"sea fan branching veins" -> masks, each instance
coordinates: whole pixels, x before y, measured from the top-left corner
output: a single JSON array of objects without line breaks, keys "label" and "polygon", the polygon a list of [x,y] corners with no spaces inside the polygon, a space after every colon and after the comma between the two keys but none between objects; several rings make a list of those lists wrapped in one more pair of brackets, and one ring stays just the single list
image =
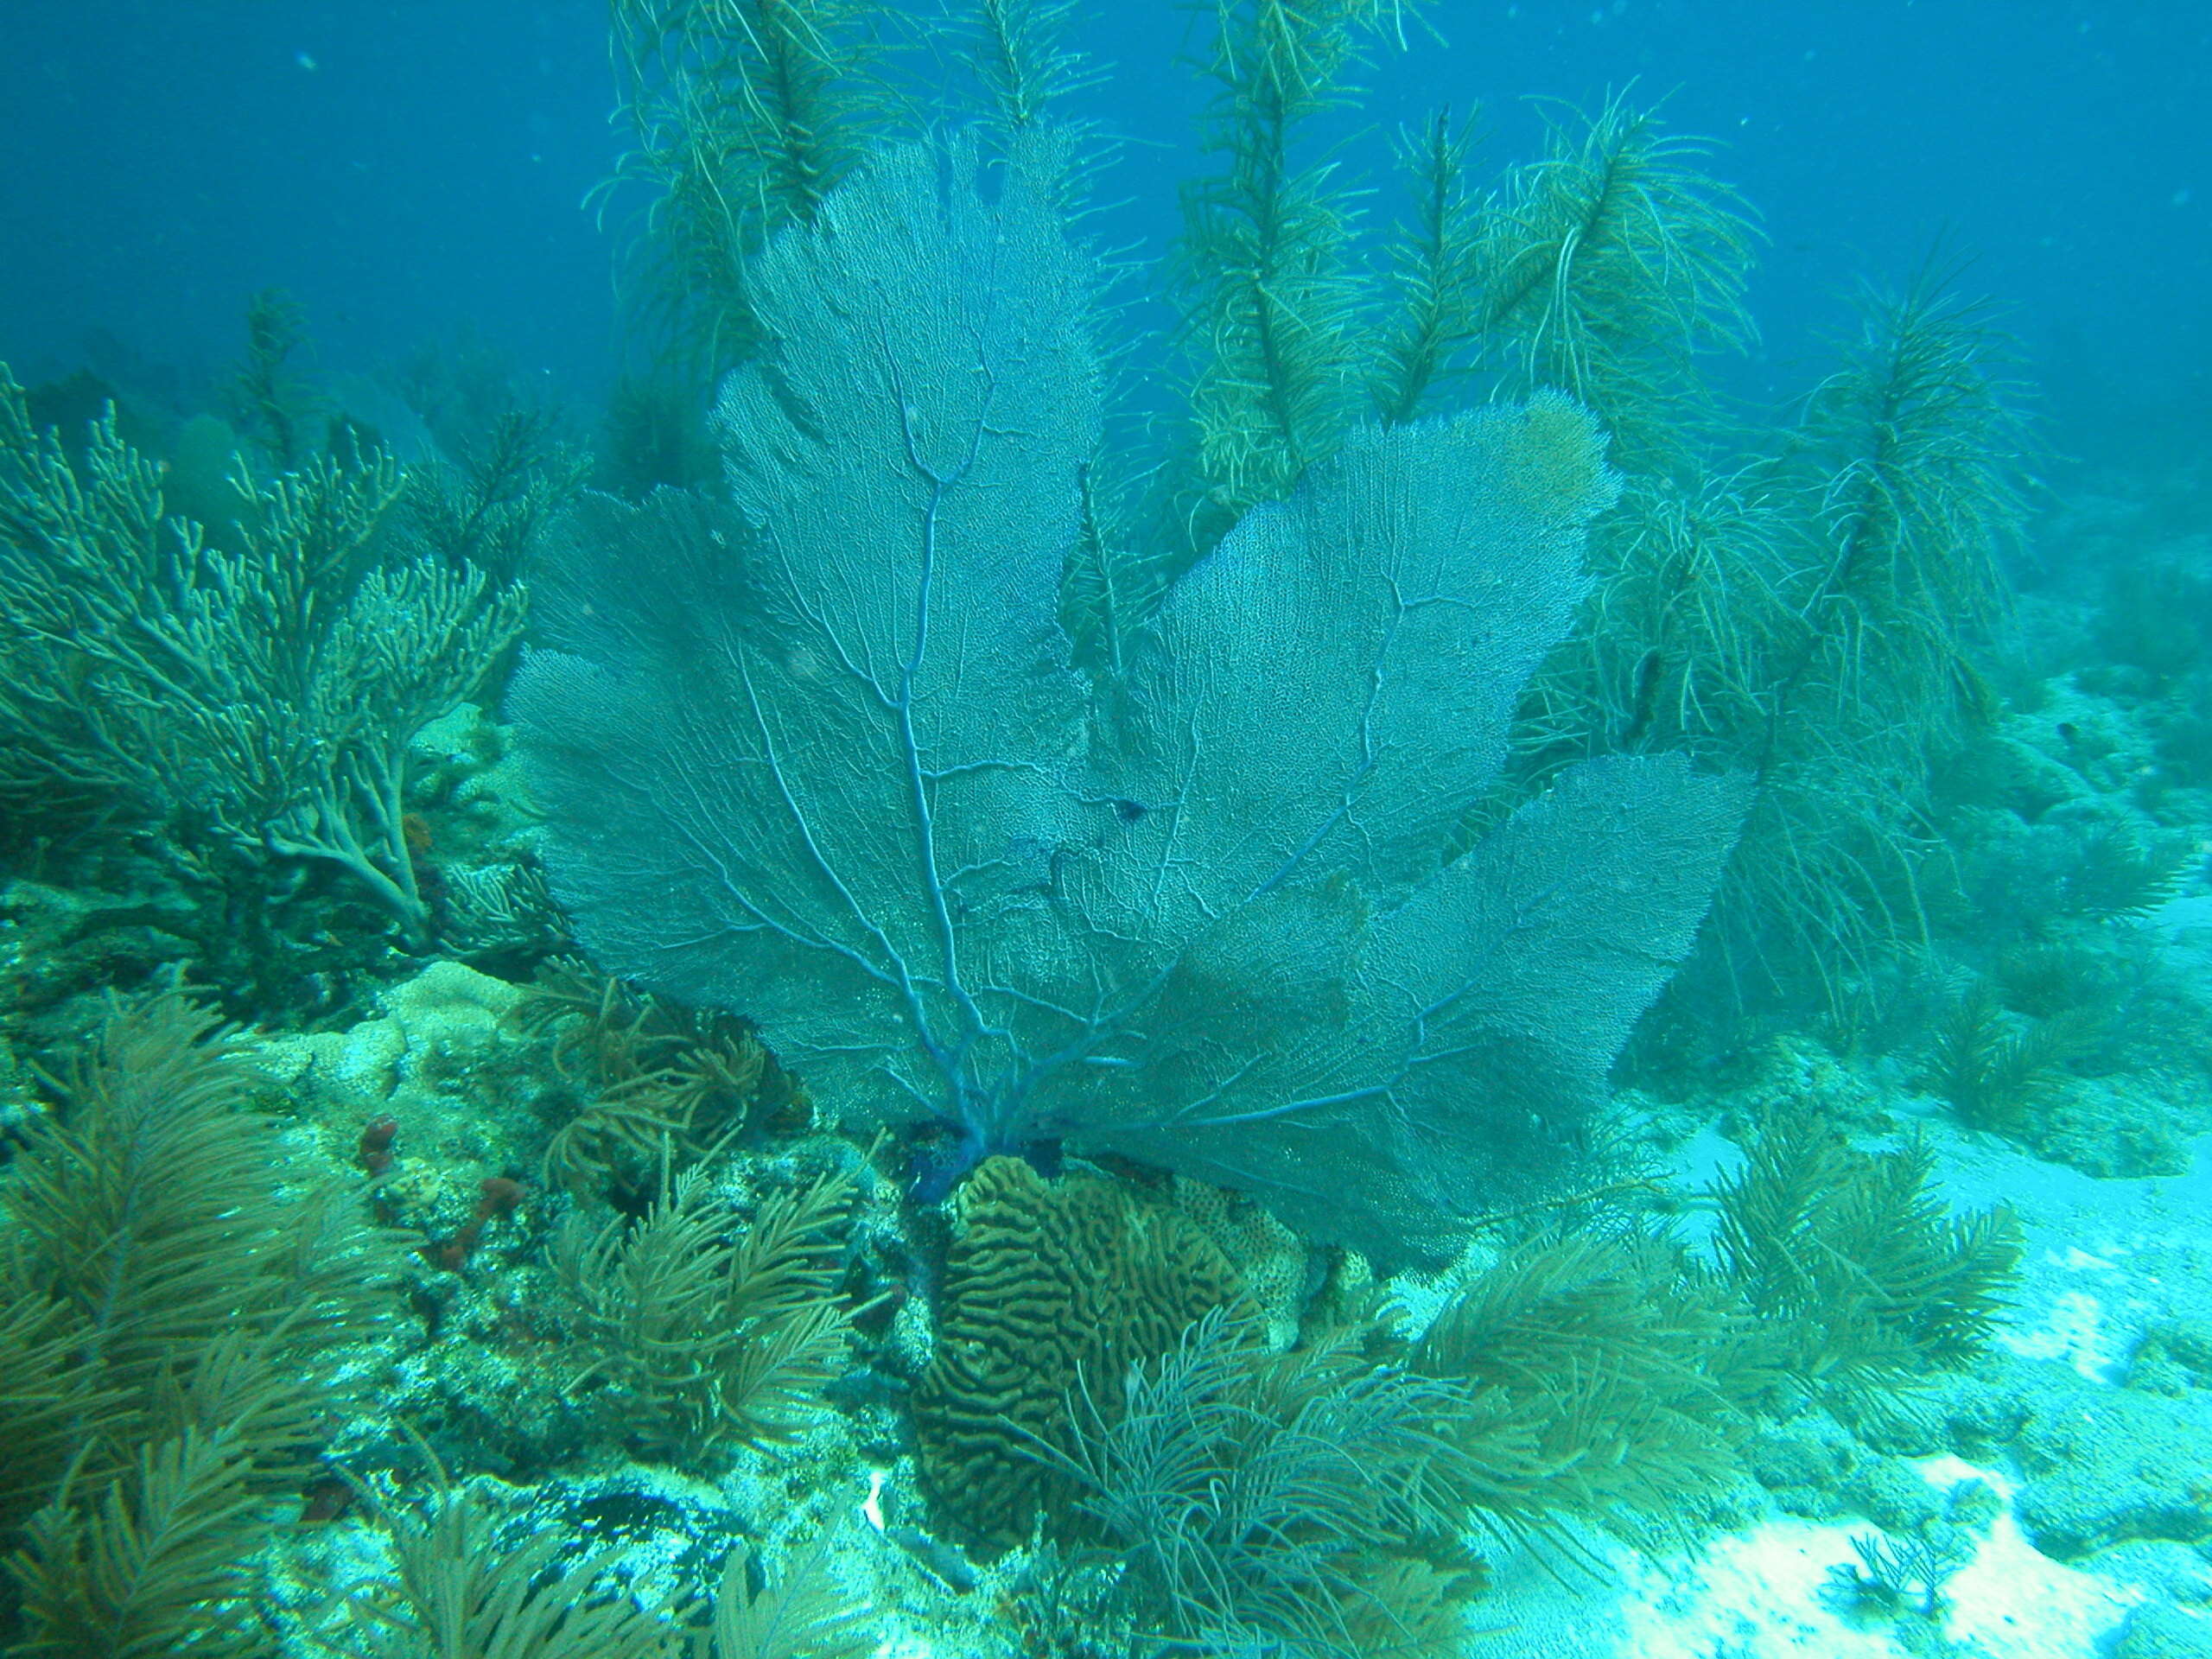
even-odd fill
[{"label": "sea fan branching veins", "polygon": [[1052,162],[1014,157],[985,195],[958,144],[888,151],[760,258],[753,286],[766,346],[721,392],[729,504],[665,492],[638,506],[594,498],[569,520],[545,585],[554,648],[532,655],[514,698],[552,829],[554,886],[601,966],[680,998],[741,1009],[817,1094],[848,1110],[945,1125],[955,1172],[988,1153],[1057,1140],[1141,1158],[1251,1192],[1313,1232],[1393,1255],[1425,1247],[1521,1175],[1558,1166],[1627,1031],[1693,936],[1742,811],[1741,787],[1670,757],[1611,758],[1573,769],[1462,856],[1446,858],[1455,828],[1496,778],[1520,688],[1571,622],[1586,525],[1617,491],[1594,421],[1563,396],[1354,434],[1284,501],[1259,505],[1143,616],[1113,618],[1122,670],[1086,675],[1069,642],[1063,588],[1102,431],[1091,270],[1053,209]]}]

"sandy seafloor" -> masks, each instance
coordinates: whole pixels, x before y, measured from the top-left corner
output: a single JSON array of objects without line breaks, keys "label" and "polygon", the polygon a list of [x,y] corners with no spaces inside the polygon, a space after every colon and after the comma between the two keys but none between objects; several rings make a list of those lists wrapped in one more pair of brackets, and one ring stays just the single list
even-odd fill
[{"label": "sandy seafloor", "polygon": [[[1857,1561],[1852,1541],[1875,1529],[1862,1517],[1822,1522],[1779,1516],[1685,1554],[1655,1558],[1618,1544],[1596,1544],[1605,1571],[1595,1576],[1551,1554],[1541,1561],[1524,1552],[1496,1559],[1498,1595],[1484,1607],[1508,1622],[1476,1654],[1618,1656],[1618,1659],[1763,1659],[1808,1654],[1872,1659],[1942,1650],[1922,1639],[1932,1632],[1854,1618],[1838,1604],[1833,1576]],[[1974,1206],[2005,1197],[2022,1217],[2029,1249],[2001,1346],[2023,1360],[2065,1367],[2083,1382],[2118,1391],[2128,1352],[2153,1320],[2212,1314],[2212,1135],[2196,1140],[2190,1174],[2165,1179],[2098,1180],[1998,1144],[1969,1145],[1942,1136],[1944,1188],[1955,1203]],[[2187,1592],[2191,1570],[2179,1545],[2158,1546],[2156,1560],[2091,1558],[2077,1567],[2050,1559],[2027,1541],[2012,1509],[2020,1478],[1999,1461],[1977,1465],[1947,1453],[1915,1461],[1937,1492],[1979,1478],[2005,1502],[1978,1552],[1943,1587],[1948,1605],[1936,1627],[1952,1653],[2001,1659],[2091,1659],[2113,1652],[2135,1609],[2162,1593]],[[2212,1613],[2181,1607],[2175,1613],[2203,1626],[2203,1641],[2212,1645]],[[2202,1592],[2212,1598],[2212,1563],[2193,1564]],[[2203,1447],[2204,1477],[2212,1480],[2212,1446]]]},{"label": "sandy seafloor", "polygon": [[[1971,1659],[2180,1659],[2212,1652],[2212,1559],[2182,1543],[2145,1536],[2089,1552],[2070,1565],[2035,1548],[2016,1513],[2024,1476],[2007,1458],[1974,1464],[1947,1452],[1912,1460],[1935,1492],[1979,1478],[2003,1501],[1974,1557],[1946,1582],[1941,1618],[1864,1618],[1835,1593],[1835,1573],[1856,1562],[1852,1539],[1875,1530],[1863,1516],[1817,1522],[1781,1516],[1683,1551],[1649,1554],[1611,1541],[1592,1540],[1589,1568],[1548,1552],[1505,1551],[1492,1558],[1497,1593],[1480,1605],[1497,1627],[1471,1656],[1586,1656],[1588,1659],[1772,1659],[1803,1654],[1860,1659],[1941,1654]],[[2197,1512],[2212,1501],[2212,1409],[2166,1414],[2127,1386],[2130,1361],[2148,1332],[2212,1319],[2212,1134],[2196,1137],[2185,1175],[2137,1179],[2093,1178],[1998,1140],[1957,1131],[1936,1103],[1905,1098],[1885,1103],[1902,1118],[1920,1119],[1937,1151],[1943,1195],[1961,1209],[2007,1202],[2022,1219],[2027,1250],[1999,1340],[1999,1368],[2044,1395],[2080,1428],[2086,1456],[2074,1475],[2093,1528],[2101,1497],[2116,1529],[2157,1528],[2159,1495],[2180,1496]],[[2200,1015],[2212,1020],[2212,893],[2175,899],[2148,919],[2168,963],[2195,987]],[[1699,1185],[1738,1156],[1732,1145],[1709,1129],[1685,1147],[1685,1178]],[[1935,1411],[1972,1388],[1947,1379],[1923,1406]]]}]

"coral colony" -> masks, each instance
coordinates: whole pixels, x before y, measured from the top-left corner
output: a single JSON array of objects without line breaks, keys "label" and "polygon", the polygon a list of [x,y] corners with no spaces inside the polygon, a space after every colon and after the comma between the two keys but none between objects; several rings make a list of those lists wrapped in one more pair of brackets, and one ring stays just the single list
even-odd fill
[{"label": "coral colony", "polygon": [[1960,1170],[2060,1162],[2120,1181],[2176,1173],[2212,1091],[2211,1027],[2136,926],[2195,880],[2181,830],[2208,790],[2206,574],[2181,565],[2099,601],[2103,669],[2054,690],[2002,668],[2026,441],[1995,335],[1938,270],[1862,301],[1856,337],[1772,430],[1723,410],[1707,365],[1750,342],[1753,222],[1707,155],[1627,95],[1554,120],[1541,156],[1478,188],[1465,123],[1440,112],[1403,137],[1398,186],[1357,184],[1322,134],[1402,21],[1390,6],[1223,0],[1166,336],[1136,339],[1089,227],[1109,147],[1068,109],[1089,76],[1052,0],[986,0],[966,22],[953,104],[918,111],[868,6],[836,0],[663,9],[617,0],[613,42],[630,143],[609,188],[651,200],[624,277],[643,358],[603,423],[413,377],[433,439],[410,460],[311,372],[299,307],[261,295],[224,406],[151,418],[126,391],[0,385],[0,779],[9,802],[0,1200],[0,1628],[22,1653],[842,1659],[872,1653],[1500,1654],[1548,1596],[1628,1597],[1635,1573],[1721,1572],[1724,1538],[1827,1528],[1802,1618],[1921,1652],[1976,1606],[1980,1554],[2025,1537],[2045,1568],[2134,1535],[2202,1543],[2212,1521],[2152,1457],[2088,1495],[2048,1471],[2106,1454],[2074,1438],[2021,1487],[1967,1472],[2053,1442],[2093,1384],[2201,1450],[2212,1344],[2179,1322],[2129,1360],[2098,1350],[2092,1309],[2040,1351],[2006,1324],[2049,1236]]}]

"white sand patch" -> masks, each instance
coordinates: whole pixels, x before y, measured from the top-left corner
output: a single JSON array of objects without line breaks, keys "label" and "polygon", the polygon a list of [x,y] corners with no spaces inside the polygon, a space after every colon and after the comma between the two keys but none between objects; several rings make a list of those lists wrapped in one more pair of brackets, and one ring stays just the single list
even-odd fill
[{"label": "white sand patch", "polygon": [[[2063,1252],[2051,1252],[2050,1258],[2057,1265],[2072,1271],[2092,1271],[2108,1274],[2118,1273],[2120,1269],[2116,1262],[2075,1246],[2069,1246]],[[2130,1253],[2123,1247],[2113,1249],[2113,1254],[2123,1255]]]},{"label": "white sand patch", "polygon": [[1945,1490],[1977,1479],[1995,1491],[2003,1505],[1975,1556],[1948,1580],[1943,1589],[1949,1608],[1944,1628],[1948,1638],[2011,1659],[2072,1659],[2101,1652],[2101,1641],[2144,1597],[2143,1591],[2064,1566],[2037,1552],[2023,1535],[2012,1510],[2016,1484],[2000,1471],[1972,1465],[1953,1456],[1924,1460],[1918,1466],[1931,1485]]},{"label": "white sand patch", "polygon": [[2124,1342],[2106,1327],[2102,1301],[2084,1291],[2062,1293],[2051,1302],[2042,1325],[2031,1327],[2018,1324],[1999,1332],[1996,1340],[2011,1351],[2024,1358],[2063,1362],[2084,1379],[2109,1383],[2119,1381],[2126,1355]]},{"label": "white sand patch", "polygon": [[1823,1594],[1834,1567],[1856,1560],[1849,1540],[1859,1529],[1790,1519],[1777,1521],[1719,1541],[1694,1561],[1661,1565],[1638,1562],[1629,1573],[1626,1598],[1620,1608],[1623,1638],[1614,1650],[1619,1659],[1775,1659],[1812,1653],[1840,1659],[1904,1659],[1906,1650],[1879,1630],[1853,1629],[1825,1604]]},{"label": "white sand patch", "polygon": [[[1694,1560],[1653,1562],[1631,1555],[1620,1563],[1625,1582],[1614,1659],[1909,1659],[1913,1651],[1881,1623],[1850,1617],[1834,1590],[1837,1569],[1859,1566],[1852,1539],[1878,1530],[1866,1522],[1828,1523],[1783,1518],[1719,1541]],[[2000,1473],[1945,1456],[1918,1465],[1929,1484],[1945,1491],[1972,1479],[1983,1482],[2003,1504],[1974,1558],[1946,1581],[1943,1633],[1961,1655],[1999,1659],[2093,1659],[2143,1592],[2043,1557],[2029,1544],[2011,1513],[2013,1483]]]}]

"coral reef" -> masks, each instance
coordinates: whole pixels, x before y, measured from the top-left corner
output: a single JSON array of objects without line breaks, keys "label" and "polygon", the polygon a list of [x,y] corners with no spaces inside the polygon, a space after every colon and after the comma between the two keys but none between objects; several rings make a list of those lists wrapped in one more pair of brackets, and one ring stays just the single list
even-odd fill
[{"label": "coral reef", "polygon": [[1445,1386],[1368,1363],[1340,1344],[1325,1343],[1275,1357],[1255,1348],[1236,1320],[1217,1311],[1190,1328],[1175,1351],[1131,1382],[1110,1423],[1094,1389],[1084,1393],[1077,1452],[1054,1462],[1085,1490],[1084,1505],[1132,1556],[1135,1588],[1148,1615],[1177,1639],[1229,1651],[1277,1643],[1334,1659],[1376,1651],[1419,1654],[1451,1652],[1467,1635],[1461,1601],[1481,1583],[1478,1565],[1456,1545],[1452,1456],[1433,1428],[1454,1398]]},{"label": "coral reef", "polygon": [[197,899],[182,913],[142,903],[143,918],[189,939],[205,971],[221,982],[243,964],[265,979],[295,964],[251,959],[262,900],[318,869],[335,872],[416,944],[426,940],[432,918],[407,835],[407,796],[417,733],[475,690],[521,631],[522,593],[493,588],[476,569],[380,555],[378,526],[402,487],[399,470],[380,457],[349,463],[319,455],[270,483],[250,480],[230,548],[208,544],[201,526],[168,513],[160,467],[122,442],[111,414],[92,427],[84,462],[73,466],[54,433],[34,431],[20,388],[0,370],[0,567],[10,596],[0,630],[0,724],[10,741],[3,784],[16,799],[72,801],[135,830],[134,847]]},{"label": "coral reef", "polygon": [[849,1178],[835,1173],[793,1192],[771,1194],[734,1235],[733,1210],[708,1166],[664,1179],[662,1192],[640,1218],[614,1216],[595,1227],[579,1218],[554,1243],[554,1269],[575,1306],[579,1372],[569,1389],[602,1381],[617,1392],[612,1415],[645,1446],[696,1456],[727,1434],[767,1440],[787,1436],[809,1401],[836,1372],[849,1313],[836,1293],[842,1268],[835,1242],[853,1194]]},{"label": "coral reef", "polygon": [[621,286],[637,353],[601,422],[549,404],[465,334],[353,383],[318,377],[299,307],[274,289],[250,302],[244,361],[198,399],[91,375],[0,395],[0,1645],[30,1654],[827,1659],[925,1650],[1046,1659],[1142,1652],[1452,1659],[1614,1568],[1682,1599],[1684,1543],[1787,1526],[1821,1618],[1870,1642],[1934,1653],[2009,1559],[2104,1586],[2103,1647],[2126,1656],[2199,1651],[2212,1531],[2212,1314],[2195,1140],[2212,1123],[2212,655],[2201,482],[2059,505],[2023,560],[2031,440],[2000,338],[1937,260],[1896,295],[1870,289],[1827,377],[1771,431],[1723,410],[1706,365],[1748,347],[1756,222],[1696,140],[1624,96],[1551,118],[1540,156],[1482,186],[1467,114],[1434,111],[1402,137],[1400,221],[1370,220],[1339,131],[1414,13],[1364,0],[1220,0],[1192,25],[1209,99],[1156,338],[1128,340],[1089,212],[1111,141],[1070,99],[1093,80],[1064,0],[976,0],[925,33],[860,0],[617,0],[611,36],[628,148],[598,202],[640,207]]},{"label": "coral reef", "polygon": [[2017,1220],[2002,1208],[1964,1217],[1949,1214],[1929,1186],[1933,1160],[1923,1141],[1876,1154],[1859,1150],[1796,1101],[1772,1107],[1750,1136],[1745,1163],[1714,1189],[1719,1213],[1718,1242],[1724,1267],[1777,1340],[1775,1362],[1801,1378],[1848,1390],[1966,1359],[1986,1341],[2022,1250]]},{"label": "coral reef", "polygon": [[1569,1234],[1535,1240],[1510,1252],[1467,1283],[1429,1320],[1411,1357],[1420,1373],[1465,1384],[1469,1398],[1442,1430],[1455,1442],[1465,1501],[1495,1523],[1525,1528],[1618,1506],[1649,1510],[1689,1505],[1702,1487],[1728,1480],[1761,1377],[1747,1321],[1730,1305],[1726,1288],[1658,1240]]},{"label": "coral reef", "polygon": [[573,1090],[578,1105],[548,1141],[543,1163],[548,1179],[570,1189],[634,1192],[651,1186],[668,1163],[688,1164],[760,1122],[780,1119],[787,1128],[804,1123],[808,1110],[804,1095],[757,1039],[747,1022],[720,1011],[677,1007],[568,958],[543,964],[515,1014],[520,1030],[546,1037],[552,1068]]},{"label": "coral reef", "polygon": [[276,1122],[249,1108],[257,1083],[239,1035],[175,992],[111,1008],[95,1039],[60,1077],[55,1109],[25,1135],[0,1196],[11,1243],[0,1266],[0,1373],[12,1408],[0,1532],[17,1546],[7,1566],[33,1650],[83,1655],[163,1651],[182,1630],[201,1628],[228,1653],[257,1651],[248,1562],[269,1534],[272,1495],[302,1487],[319,1451],[374,1371],[360,1344],[385,1318],[381,1292],[396,1274],[397,1252],[367,1227],[357,1199],[338,1190],[286,1191]]},{"label": "coral reef", "polygon": [[934,1353],[912,1395],[919,1475],[935,1501],[971,1534],[1001,1547],[1024,1541],[1040,1516],[1064,1529],[1072,1516],[1074,1493],[1041,1454],[1069,1455],[1074,1397],[1089,1389],[1106,1427],[1116,1417],[1116,1379],[1173,1351],[1188,1325],[1215,1309],[1247,1307],[1236,1271],[1205,1235],[1174,1210],[1146,1202],[1116,1182],[1077,1174],[1050,1184],[1019,1159],[988,1159],[955,1195],[954,1233],[944,1269]]},{"label": "coral reef", "polygon": [[544,588],[554,649],[530,656],[513,691],[538,795],[553,813],[547,868],[594,959],[676,998],[742,1009],[809,1084],[879,1120],[936,1119],[947,1140],[936,1189],[988,1155],[1064,1139],[1248,1191],[1305,1231],[1384,1257],[1438,1252],[1497,1185],[1565,1162],[1621,1042],[1692,940],[1745,803],[1742,785],[1664,756],[1605,756],[1570,770],[1457,859],[1444,844],[1465,804],[1496,779],[1519,687],[1569,623],[1584,529],[1617,488],[1589,414],[1558,395],[1351,436],[1282,503],[1253,510],[1128,638],[1123,672],[1087,683],[1056,625],[1100,418],[1090,268],[1053,210],[1049,179],[1017,160],[986,201],[971,146],[887,150],[752,265],[752,299],[775,345],[725,381],[721,410],[734,511],[701,499],[587,502]]}]

